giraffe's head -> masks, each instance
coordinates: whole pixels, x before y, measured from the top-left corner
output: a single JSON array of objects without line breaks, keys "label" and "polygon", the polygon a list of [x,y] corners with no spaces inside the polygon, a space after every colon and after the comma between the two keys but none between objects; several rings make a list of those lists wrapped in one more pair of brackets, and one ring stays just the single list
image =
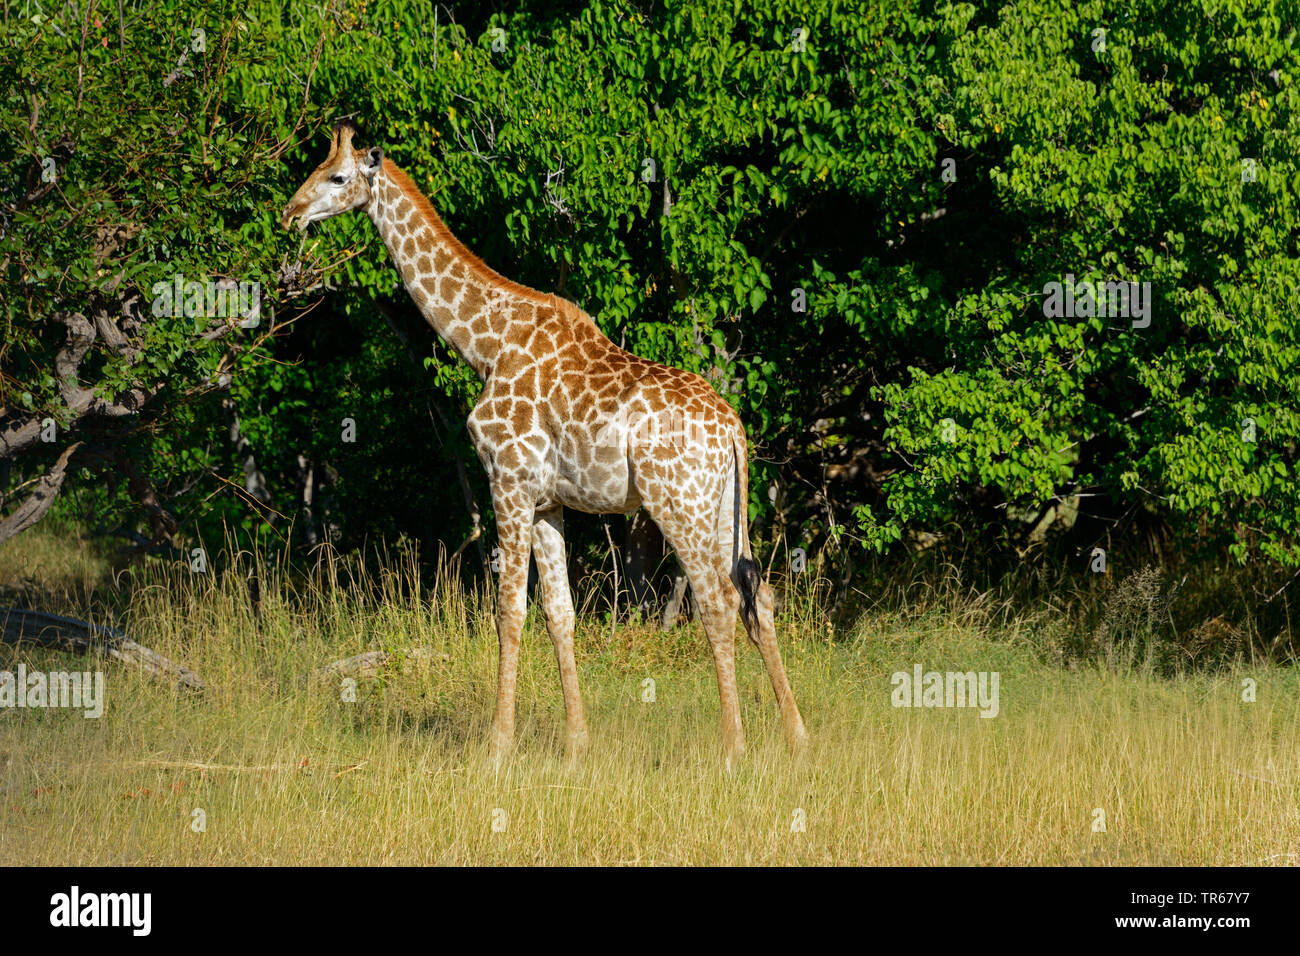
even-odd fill
[{"label": "giraffe's head", "polygon": [[284,208],[281,218],[281,228],[289,229],[296,218],[299,231],[304,231],[311,222],[325,219],[364,206],[369,202],[375,177],[383,162],[383,150],[377,147],[366,150],[352,148],[352,140],[356,130],[349,122],[343,122],[334,127],[330,151],[323,163],[312,173]]}]

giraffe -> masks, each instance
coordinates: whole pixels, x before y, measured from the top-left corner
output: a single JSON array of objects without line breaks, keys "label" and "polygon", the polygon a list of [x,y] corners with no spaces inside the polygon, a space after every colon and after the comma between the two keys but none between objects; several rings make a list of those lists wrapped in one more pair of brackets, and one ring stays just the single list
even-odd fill
[{"label": "giraffe", "polygon": [[354,148],[355,127],[345,121],[334,127],[329,154],[284,207],[280,226],[305,231],[308,224],[356,209],[364,209],[381,236],[413,301],[442,339],[476,372],[485,385],[466,423],[478,456],[487,473],[497,520],[500,554],[496,624],[499,642],[498,683],[490,751],[499,758],[513,745],[518,654],[526,607],[530,554],[535,559],[547,627],[557,659],[566,713],[566,750],[574,757],[588,748],[589,737],[574,659],[575,618],[566,570],[563,510],[629,514],[643,506],[675,550],[689,580],[713,655],[721,704],[722,735],[727,768],[745,751],[734,666],[735,618],[739,611],[748,636],[760,651],[781,713],[787,742],[796,751],[808,738],[783,665],[773,625],[773,595],[752,555],[748,536],[747,439],[737,414],[702,377],[634,356],[606,339],[589,315],[567,300],[509,281],[484,264],[453,236],[418,187],[378,148]]}]

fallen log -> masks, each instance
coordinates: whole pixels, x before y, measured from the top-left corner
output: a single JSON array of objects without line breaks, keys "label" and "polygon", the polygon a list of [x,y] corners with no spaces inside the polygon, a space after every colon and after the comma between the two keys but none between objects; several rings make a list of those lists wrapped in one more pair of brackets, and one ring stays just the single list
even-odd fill
[{"label": "fallen log", "polygon": [[0,642],[18,645],[25,643],[80,654],[97,653],[119,662],[136,667],[153,676],[173,680],[180,688],[201,693],[207,688],[204,682],[192,671],[140,644],[115,628],[49,613],[13,608],[0,608]]},{"label": "fallen log", "polygon": [[371,651],[336,661],[302,675],[300,679],[316,678],[349,677],[360,679],[376,679],[393,660],[403,659],[417,661],[450,660],[448,654],[417,647],[396,655],[382,650]]}]

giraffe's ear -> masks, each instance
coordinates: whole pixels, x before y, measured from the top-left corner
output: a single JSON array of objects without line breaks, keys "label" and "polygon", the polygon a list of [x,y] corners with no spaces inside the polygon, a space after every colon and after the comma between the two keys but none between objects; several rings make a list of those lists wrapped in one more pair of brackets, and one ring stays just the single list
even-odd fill
[{"label": "giraffe's ear", "polygon": [[372,182],[375,175],[382,165],[383,159],[383,150],[379,147],[373,147],[367,151],[364,161],[363,169],[365,174]]}]

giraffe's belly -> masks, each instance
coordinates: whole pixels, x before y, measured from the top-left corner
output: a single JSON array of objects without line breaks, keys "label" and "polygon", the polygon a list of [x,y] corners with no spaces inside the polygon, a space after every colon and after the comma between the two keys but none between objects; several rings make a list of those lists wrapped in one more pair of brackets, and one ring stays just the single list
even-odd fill
[{"label": "giraffe's belly", "polygon": [[555,498],[565,507],[581,512],[598,514],[617,513],[629,514],[641,507],[641,502],[632,483],[625,464],[620,474],[607,475],[603,481],[593,481],[582,476],[559,474],[555,484]]},{"label": "giraffe's belly", "polygon": [[626,433],[619,424],[602,428],[575,426],[565,429],[556,445],[554,491],[556,496],[565,507],[588,513],[630,513],[640,507],[640,501],[636,491],[629,462]]}]

